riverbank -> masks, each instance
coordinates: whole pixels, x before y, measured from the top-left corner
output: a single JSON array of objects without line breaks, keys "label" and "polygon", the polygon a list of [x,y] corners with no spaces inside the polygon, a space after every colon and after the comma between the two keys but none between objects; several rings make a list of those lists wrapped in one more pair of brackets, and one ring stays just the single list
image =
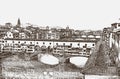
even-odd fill
[{"label": "riverbank", "polygon": [[120,79],[120,77],[115,75],[85,75],[85,79]]}]

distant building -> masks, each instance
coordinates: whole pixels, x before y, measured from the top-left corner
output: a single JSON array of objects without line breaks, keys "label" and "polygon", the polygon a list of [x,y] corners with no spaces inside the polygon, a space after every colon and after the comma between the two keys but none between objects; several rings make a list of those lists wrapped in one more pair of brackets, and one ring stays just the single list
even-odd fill
[{"label": "distant building", "polygon": [[13,33],[10,31],[8,31],[5,36],[5,38],[13,38]]},{"label": "distant building", "polygon": [[10,23],[5,23],[6,28],[7,27],[10,27],[10,29],[13,25]]},{"label": "distant building", "polygon": [[73,33],[72,29],[69,29],[69,27],[66,27],[66,29],[59,29],[60,31],[59,30],[60,36],[61,41],[62,40],[67,40],[65,39],[70,40],[72,39],[72,33]]},{"label": "distant building", "polygon": [[3,25],[0,25],[0,38],[3,38],[6,34],[6,32],[10,30],[11,27]]},{"label": "distant building", "polygon": [[19,39],[27,39],[28,37],[24,32],[20,32],[19,35]]},{"label": "distant building", "polygon": [[42,39],[47,39],[48,37],[49,30],[50,30],[48,26],[46,28],[42,29],[40,29],[40,33],[38,33],[42,36],[38,36]]},{"label": "distant building", "polygon": [[59,40],[60,39],[60,35],[59,31],[55,28],[51,28],[47,34],[47,39],[54,39]]},{"label": "distant building", "polygon": [[19,31],[14,29],[15,28],[12,28],[8,31],[7,31],[4,38],[10,38],[19,39]]},{"label": "distant building", "polygon": [[120,23],[115,23],[111,24],[112,31],[114,28],[114,30],[119,29],[120,29]]},{"label": "distant building", "polygon": [[14,40],[15,39],[19,39],[19,33],[18,32],[14,32],[13,35]]}]

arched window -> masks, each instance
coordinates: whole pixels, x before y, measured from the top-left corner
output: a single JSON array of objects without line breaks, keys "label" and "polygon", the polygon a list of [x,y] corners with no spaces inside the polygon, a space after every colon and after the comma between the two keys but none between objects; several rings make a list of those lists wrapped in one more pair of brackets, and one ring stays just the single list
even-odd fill
[{"label": "arched window", "polygon": [[42,43],[45,44],[45,42]]},{"label": "arched window", "polygon": [[29,43],[32,44],[32,42]]},{"label": "arched window", "polygon": [[38,42],[35,43],[38,44]]}]

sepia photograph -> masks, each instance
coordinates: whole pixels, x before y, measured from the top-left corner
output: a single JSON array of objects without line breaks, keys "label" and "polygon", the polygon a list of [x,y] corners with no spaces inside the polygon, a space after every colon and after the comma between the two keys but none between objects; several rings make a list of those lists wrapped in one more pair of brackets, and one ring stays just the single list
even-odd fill
[{"label": "sepia photograph", "polygon": [[0,0],[0,79],[120,79],[120,12],[119,7],[120,9],[120,0]]}]

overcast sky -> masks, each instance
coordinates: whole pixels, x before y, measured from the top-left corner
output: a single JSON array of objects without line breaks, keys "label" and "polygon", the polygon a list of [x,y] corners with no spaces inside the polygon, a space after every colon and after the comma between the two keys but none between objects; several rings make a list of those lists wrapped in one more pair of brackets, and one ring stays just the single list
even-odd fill
[{"label": "overcast sky", "polygon": [[96,30],[101,29],[105,27],[108,27],[112,24],[110,23],[118,22],[120,17],[120,0],[0,0],[0,24],[3,24],[7,22],[11,22],[12,24],[16,24],[17,19],[20,18],[22,23],[22,24],[29,23],[38,25],[43,26],[57,26],[64,27],[69,26],[70,28],[79,29],[91,29]]}]

